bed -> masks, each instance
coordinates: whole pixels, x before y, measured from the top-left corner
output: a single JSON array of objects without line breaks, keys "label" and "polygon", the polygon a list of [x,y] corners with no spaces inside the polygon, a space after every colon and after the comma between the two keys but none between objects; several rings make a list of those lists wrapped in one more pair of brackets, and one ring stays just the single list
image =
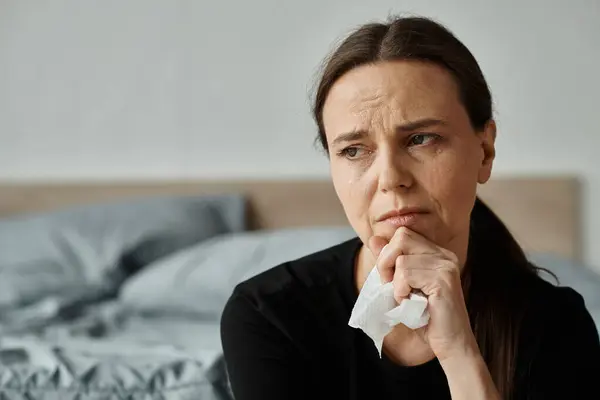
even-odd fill
[{"label": "bed", "polygon": [[[28,183],[0,183],[0,394],[5,398],[120,399],[231,399],[220,347],[219,314],[234,284],[278,264],[354,237],[330,182],[325,180],[283,181],[274,180],[234,181],[141,182],[48,184]],[[534,261],[556,273],[564,284],[576,287],[583,295],[600,327],[600,278],[581,262],[580,186],[576,178],[497,178],[479,189],[479,195],[501,216]]]}]

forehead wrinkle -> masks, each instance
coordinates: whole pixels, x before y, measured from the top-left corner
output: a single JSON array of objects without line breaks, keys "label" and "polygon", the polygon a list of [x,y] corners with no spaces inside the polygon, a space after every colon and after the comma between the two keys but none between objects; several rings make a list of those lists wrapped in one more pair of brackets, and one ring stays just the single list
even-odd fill
[{"label": "forehead wrinkle", "polygon": [[[377,66],[378,70],[367,71],[361,68],[350,72],[334,85],[328,97],[336,100],[327,102],[324,113],[334,118],[325,118],[326,131],[329,131],[329,121],[335,128],[334,134],[346,131],[381,129],[392,130],[394,126],[426,118],[451,120],[455,113],[457,106],[455,102],[457,94],[455,81],[448,81],[446,72],[423,64],[417,68],[405,63],[400,64],[391,63]],[[454,89],[451,96],[443,87]],[[399,64],[402,68],[396,68]]]},{"label": "forehead wrinkle", "polygon": [[364,90],[360,92],[367,92],[365,93],[357,93],[351,101],[350,104],[350,112],[355,116],[360,117],[358,118],[372,119],[378,111],[385,103],[385,96],[378,91]]}]

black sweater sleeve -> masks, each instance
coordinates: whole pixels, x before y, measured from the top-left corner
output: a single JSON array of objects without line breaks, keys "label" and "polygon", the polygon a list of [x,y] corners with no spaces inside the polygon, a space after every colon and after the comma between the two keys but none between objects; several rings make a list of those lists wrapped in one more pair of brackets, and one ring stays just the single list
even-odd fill
[{"label": "black sweater sleeve", "polygon": [[250,298],[236,290],[228,301],[221,318],[221,337],[225,361],[229,377],[231,388],[236,400],[251,400],[310,399],[315,398],[307,393],[312,389],[306,380],[306,371],[301,360],[290,339],[260,312]]},{"label": "black sweater sleeve", "polygon": [[561,288],[560,301],[548,301],[545,312],[548,318],[537,348],[529,366],[527,381],[523,386],[528,388],[516,398],[532,400],[553,399],[600,398],[600,342],[598,332],[594,322],[584,303],[582,296],[571,288]]}]

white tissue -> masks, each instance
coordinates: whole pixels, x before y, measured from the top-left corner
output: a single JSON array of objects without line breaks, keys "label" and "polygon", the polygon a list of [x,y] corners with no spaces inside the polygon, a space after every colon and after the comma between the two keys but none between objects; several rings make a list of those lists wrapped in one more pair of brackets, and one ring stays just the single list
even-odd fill
[{"label": "white tissue", "polygon": [[412,293],[398,305],[393,295],[394,288],[392,282],[382,284],[378,270],[375,266],[368,276],[353,308],[349,321],[349,326],[363,330],[373,341],[381,358],[381,351],[384,337],[398,324],[402,323],[412,329],[417,329],[429,324],[429,314],[427,310],[428,299],[420,294]]}]

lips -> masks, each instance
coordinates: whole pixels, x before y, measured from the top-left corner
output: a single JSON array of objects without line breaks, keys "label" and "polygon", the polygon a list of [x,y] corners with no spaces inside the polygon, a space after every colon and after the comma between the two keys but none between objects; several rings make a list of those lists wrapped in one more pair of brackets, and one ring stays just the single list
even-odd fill
[{"label": "lips", "polygon": [[426,214],[425,210],[418,208],[403,208],[405,209],[391,211],[384,214],[377,219],[377,222],[382,222],[394,226],[395,228],[404,227],[409,227],[415,225],[422,216]]},{"label": "lips", "polygon": [[394,210],[387,212],[380,216],[377,220],[379,222],[392,218],[401,217],[408,215],[417,214],[423,214],[427,212],[424,209],[415,207],[406,207],[398,210]]}]

